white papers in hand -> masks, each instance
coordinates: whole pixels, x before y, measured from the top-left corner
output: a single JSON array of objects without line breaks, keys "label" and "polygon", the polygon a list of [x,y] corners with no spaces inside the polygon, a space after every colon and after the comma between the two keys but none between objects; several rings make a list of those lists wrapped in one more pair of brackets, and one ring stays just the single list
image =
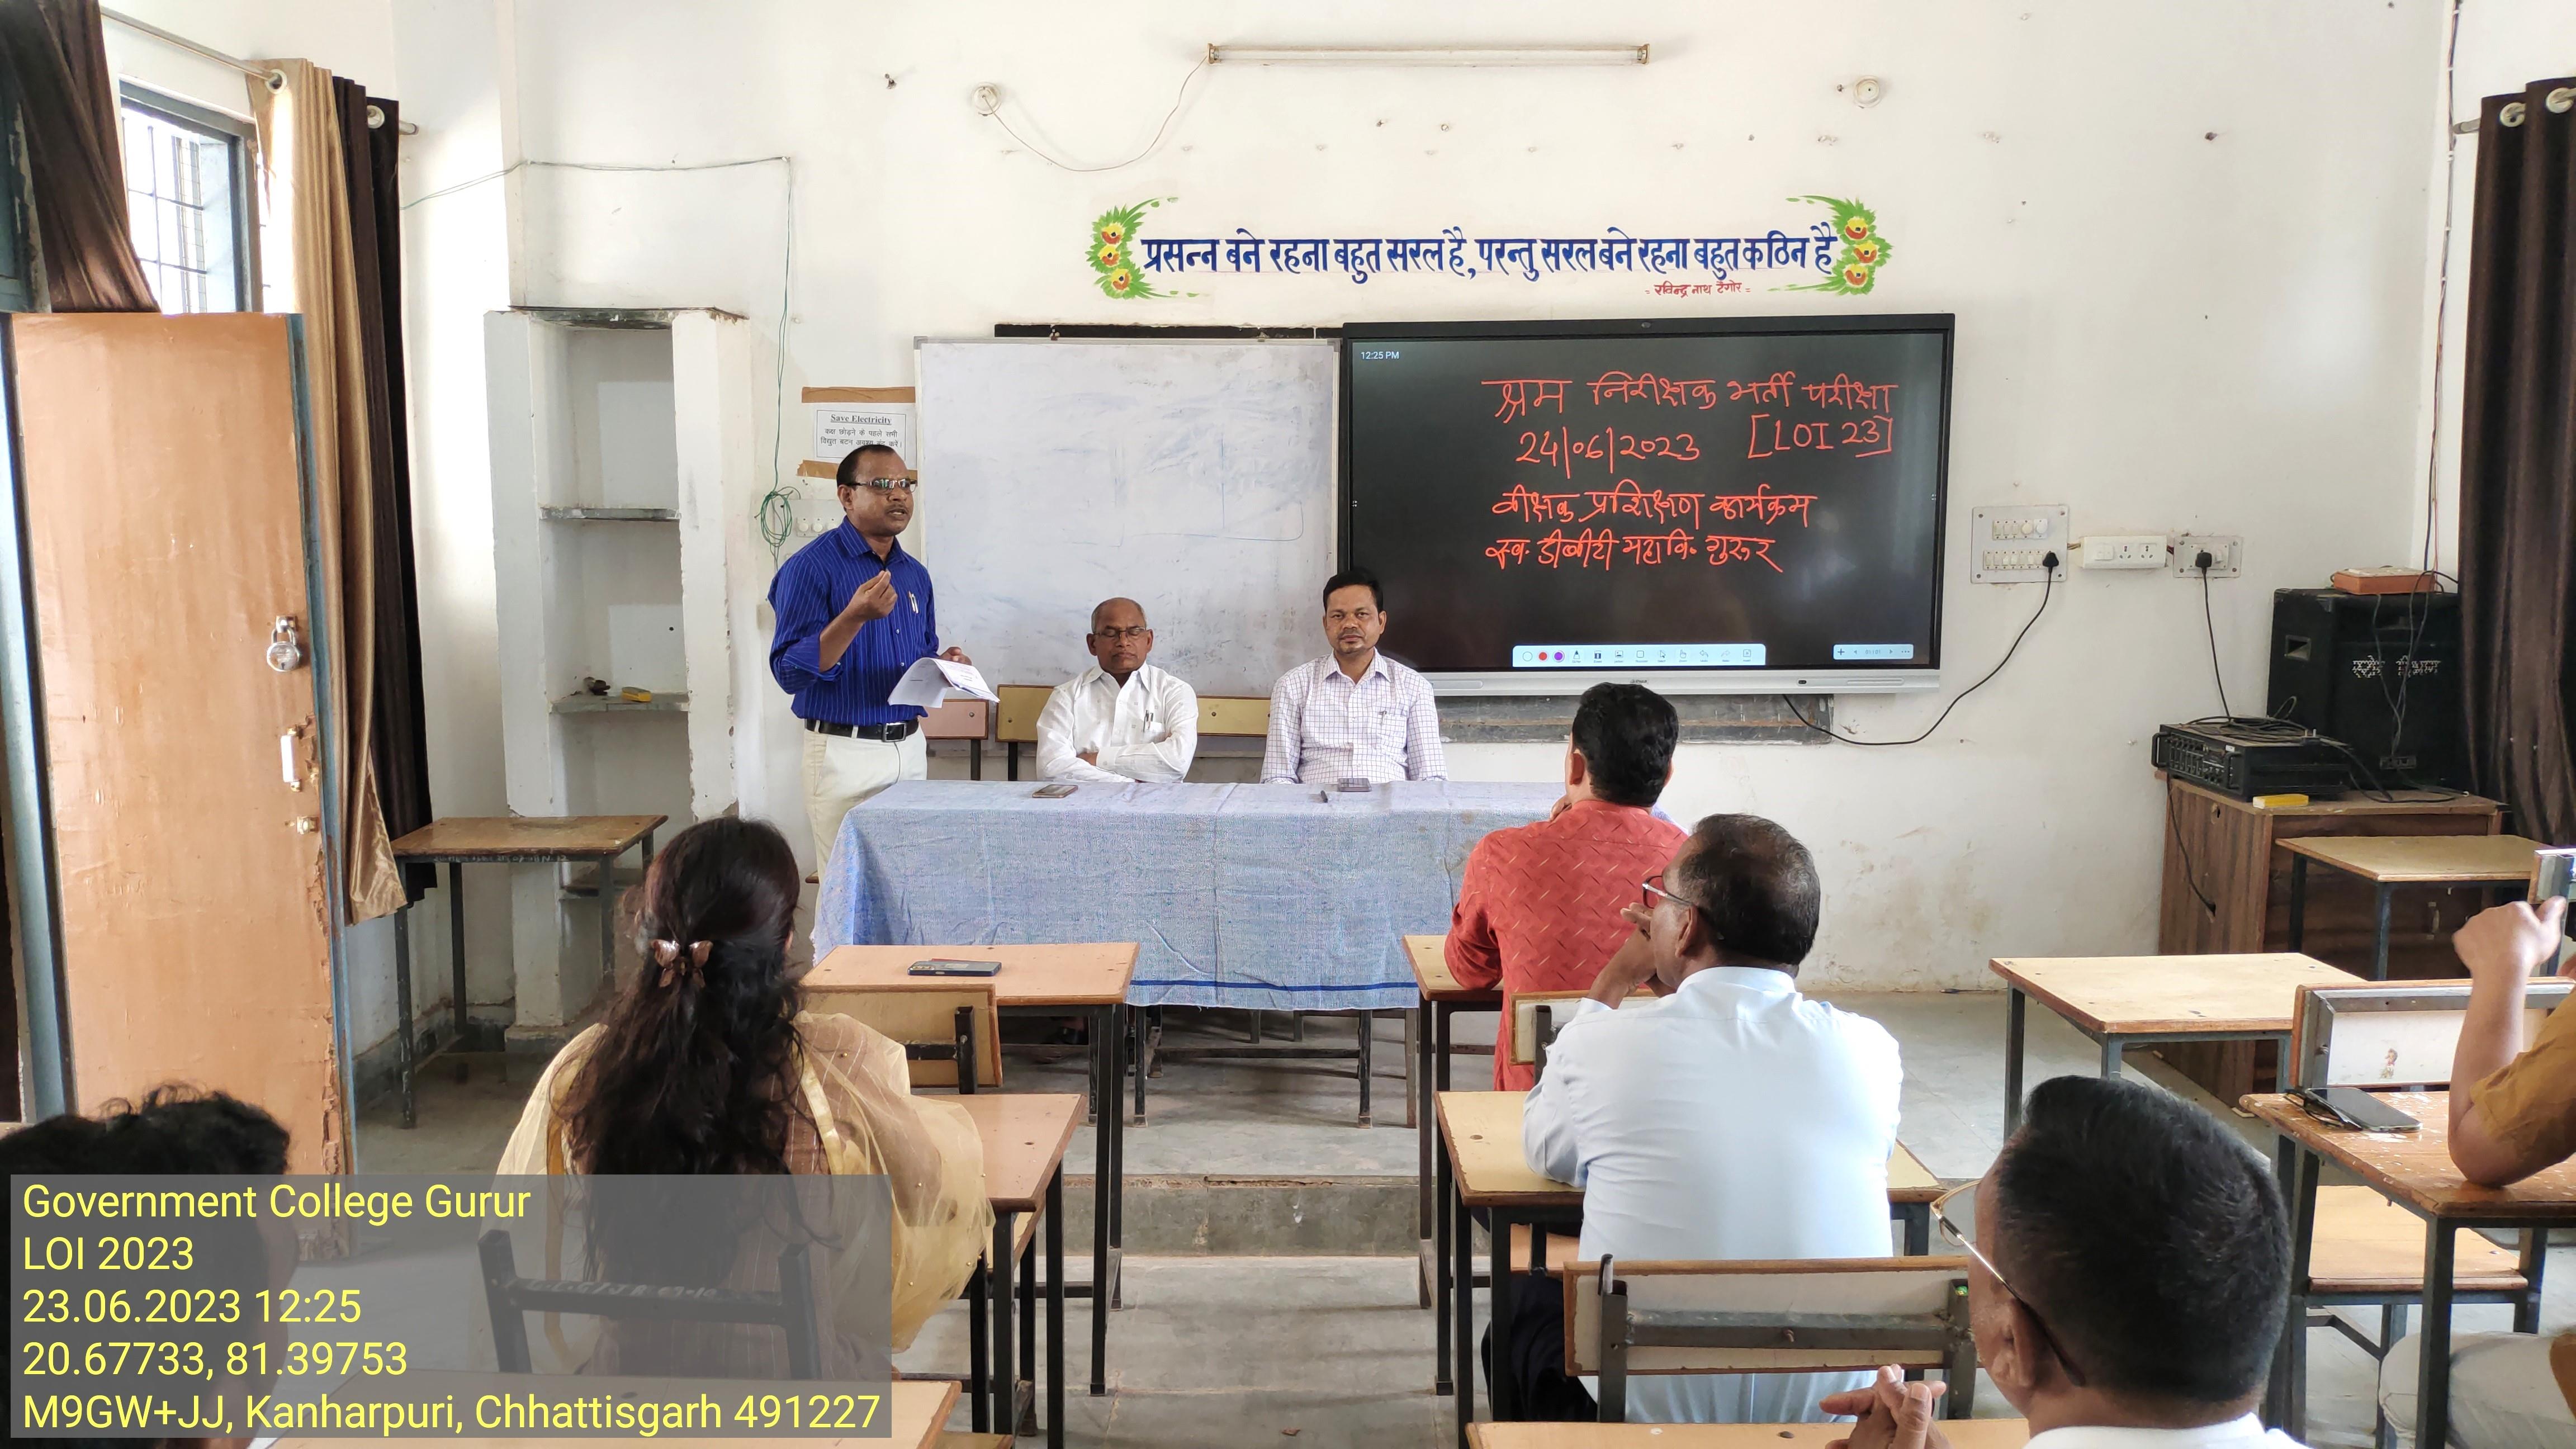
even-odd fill
[{"label": "white papers in hand", "polygon": [[888,694],[889,702],[896,705],[931,709],[950,696],[977,698],[996,703],[998,698],[973,666],[933,657],[917,659]]}]

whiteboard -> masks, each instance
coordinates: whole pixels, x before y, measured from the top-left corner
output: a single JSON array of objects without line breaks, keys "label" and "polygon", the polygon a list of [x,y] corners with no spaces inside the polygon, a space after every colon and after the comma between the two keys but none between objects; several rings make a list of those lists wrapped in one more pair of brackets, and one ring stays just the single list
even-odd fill
[{"label": "whiteboard", "polygon": [[1266,696],[1279,673],[1323,652],[1319,596],[1334,554],[1336,348],[1329,342],[923,340],[918,347],[923,554],[936,582],[940,642],[964,647],[992,683],[1057,685],[1091,663],[1082,642],[1094,604],[1121,595],[1140,601],[1157,636],[1152,660],[1205,694]]}]

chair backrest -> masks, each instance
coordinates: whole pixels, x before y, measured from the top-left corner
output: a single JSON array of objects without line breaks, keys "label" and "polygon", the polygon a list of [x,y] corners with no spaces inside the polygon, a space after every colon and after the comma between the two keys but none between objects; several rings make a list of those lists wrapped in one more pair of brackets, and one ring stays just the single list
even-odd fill
[{"label": "chair backrest", "polygon": [[1036,742],[1038,718],[1052,692],[1052,687],[1037,685],[1001,685],[994,689],[999,701],[995,708],[995,738],[998,742],[1032,744]]},{"label": "chair backrest", "polygon": [[785,1246],[778,1256],[780,1290],[761,1292],[522,1278],[516,1273],[511,1237],[498,1227],[480,1235],[478,1249],[498,1367],[504,1374],[533,1372],[524,1314],[538,1312],[623,1320],[763,1325],[779,1327],[785,1334],[789,1379],[821,1379],[818,1328],[808,1251],[802,1242]]},{"label": "chair backrest", "polygon": [[1267,737],[1270,720],[1270,700],[1266,697],[1199,696],[1198,732],[1202,736],[1233,737]]},{"label": "chair backrest", "polygon": [[1615,1423],[1625,1418],[1626,1378],[1632,1374],[1811,1372],[1870,1368],[1883,1364],[1942,1371],[1948,1381],[1945,1413],[1966,1418],[1972,1407],[1976,1356],[1969,1325],[1966,1258],[1956,1257],[1621,1263],[1606,1258],[1569,1267],[1564,1289],[1566,1373],[1599,1375],[1600,1419]]},{"label": "chair backrest", "polygon": [[[2283,1088],[2446,1086],[2470,994],[2469,983],[2457,981],[2410,981],[2342,986],[2301,985],[2293,1012],[2290,1062]],[[2550,1012],[2565,1002],[2576,985],[2562,978],[2535,978],[2525,990],[2525,1041],[2531,1040]]]},{"label": "chair backrest", "polygon": [[996,996],[990,983],[951,980],[808,991],[807,1010],[850,1017],[904,1045],[914,1088],[956,1086],[962,1093],[1000,1087],[1002,1080]]},{"label": "chair backrest", "polygon": [[[1580,991],[1538,991],[1515,993],[1511,1056],[1514,1065],[1532,1065],[1537,1075],[1543,1075],[1547,1053],[1562,1025],[1574,1015],[1573,1003],[1584,999],[1589,993]],[[1651,985],[1639,988],[1619,1005],[1624,1011],[1658,999]]]},{"label": "chair backrest", "polygon": [[980,699],[962,698],[945,700],[926,711],[922,733],[929,739],[956,740],[981,740],[989,737],[992,705]]}]

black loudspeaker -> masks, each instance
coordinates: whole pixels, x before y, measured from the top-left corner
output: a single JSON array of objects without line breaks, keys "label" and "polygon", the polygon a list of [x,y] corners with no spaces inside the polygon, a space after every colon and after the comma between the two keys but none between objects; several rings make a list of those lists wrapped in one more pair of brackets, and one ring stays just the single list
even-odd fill
[{"label": "black loudspeaker", "polygon": [[2283,589],[2275,592],[2267,712],[2349,745],[2364,772],[2359,785],[2464,790],[2469,788],[2461,673],[2461,624],[2458,595],[2449,593],[2357,595],[2330,589]]}]

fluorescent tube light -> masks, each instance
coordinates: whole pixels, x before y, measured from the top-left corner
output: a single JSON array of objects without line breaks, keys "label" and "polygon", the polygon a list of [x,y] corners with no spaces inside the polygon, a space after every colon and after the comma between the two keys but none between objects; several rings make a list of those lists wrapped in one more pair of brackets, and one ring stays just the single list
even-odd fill
[{"label": "fluorescent tube light", "polygon": [[1207,63],[1457,67],[1490,66],[1498,67],[1644,65],[1650,60],[1648,44],[1578,44],[1549,46],[1495,47],[1406,45],[1378,46],[1305,46],[1210,44],[1207,49]]}]

